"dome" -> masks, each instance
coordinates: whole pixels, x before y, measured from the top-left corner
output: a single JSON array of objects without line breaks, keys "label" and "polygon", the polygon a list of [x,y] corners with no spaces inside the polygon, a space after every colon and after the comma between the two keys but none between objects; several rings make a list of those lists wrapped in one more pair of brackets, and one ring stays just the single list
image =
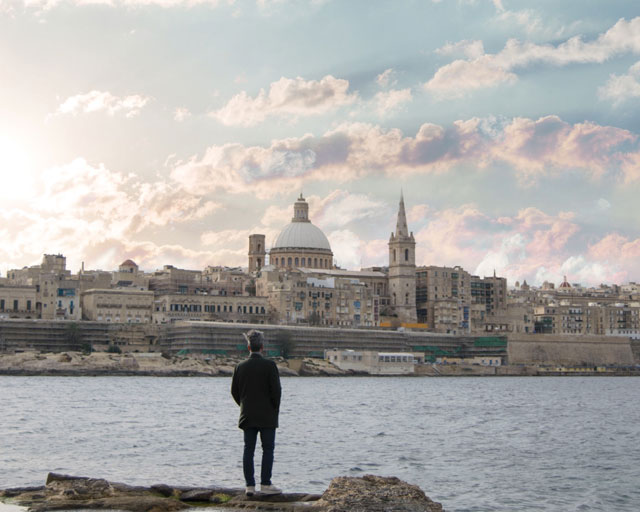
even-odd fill
[{"label": "dome", "polygon": [[137,264],[130,259],[126,259],[120,266],[122,267],[123,266],[128,266],[137,267]]},{"label": "dome", "polygon": [[310,222],[290,222],[281,232],[277,238],[272,248],[273,249],[295,248],[320,249],[331,251],[331,247],[327,238],[321,230]]}]

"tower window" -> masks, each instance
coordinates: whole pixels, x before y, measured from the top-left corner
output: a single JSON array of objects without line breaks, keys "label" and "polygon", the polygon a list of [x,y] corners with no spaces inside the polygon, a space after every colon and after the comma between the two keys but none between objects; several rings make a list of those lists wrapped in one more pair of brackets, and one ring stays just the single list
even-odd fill
[{"label": "tower window", "polygon": [[395,263],[396,259],[396,249],[394,249],[393,252],[393,260]]},{"label": "tower window", "polygon": [[409,250],[407,249],[405,249],[405,261],[408,261],[409,259]]}]

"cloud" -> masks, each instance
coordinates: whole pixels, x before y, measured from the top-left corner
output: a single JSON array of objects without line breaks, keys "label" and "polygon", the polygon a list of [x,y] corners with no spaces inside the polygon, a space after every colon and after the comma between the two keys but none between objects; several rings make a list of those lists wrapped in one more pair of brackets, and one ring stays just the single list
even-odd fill
[{"label": "cloud", "polygon": [[310,207],[310,219],[323,229],[343,228],[354,222],[366,220],[371,221],[377,217],[388,218],[391,214],[385,203],[373,199],[369,196],[364,194],[355,194],[339,189],[333,191],[323,198],[316,196],[307,197]]},{"label": "cloud", "polygon": [[[45,252],[69,253],[76,262],[81,257],[97,256],[96,247],[105,247],[105,241],[119,240],[119,247],[139,247],[144,229],[161,227],[170,232],[172,228],[201,220],[220,208],[219,204],[208,198],[194,196],[178,186],[166,181],[142,182],[134,175],[111,170],[102,164],[92,165],[82,158],[77,158],[70,163],[50,168],[42,172],[30,200],[22,201],[20,208],[5,209],[0,216],[0,224],[10,226],[3,235],[7,248],[0,250],[0,258],[6,263],[22,267],[26,261],[38,261]],[[123,254],[114,251],[111,261],[111,269],[124,259]],[[142,259],[146,269],[151,264]]]},{"label": "cloud", "polygon": [[604,212],[605,211],[609,210],[611,207],[611,203],[605,199],[601,198],[596,201],[596,206],[599,210]]},{"label": "cloud", "polygon": [[391,86],[395,85],[397,82],[396,76],[396,72],[391,68],[387,69],[376,77],[376,81],[378,85],[385,88]]},{"label": "cloud", "polygon": [[640,273],[640,239],[633,240],[614,234],[605,234],[595,245],[589,245],[590,236],[571,211],[550,214],[533,207],[524,208],[510,216],[500,216],[490,215],[471,204],[458,207],[430,211],[428,223],[415,233],[417,245],[417,264],[448,266],[459,265],[469,272],[481,276],[491,276],[495,270],[498,275],[506,277],[510,283],[526,280],[531,284],[541,284],[545,279],[559,284],[565,275],[573,282],[578,281],[584,284],[596,285],[602,282],[622,282]]},{"label": "cloud", "polygon": [[448,56],[448,55],[457,56],[463,56],[471,59],[478,58],[484,55],[484,49],[483,42],[479,40],[464,40],[454,43],[448,43],[435,51],[436,54]]},{"label": "cloud", "polygon": [[412,95],[411,91],[408,87],[407,89],[397,90],[381,91],[376,94],[373,99],[373,104],[375,105],[375,109],[380,117],[389,115],[396,110],[403,104],[412,101]]},{"label": "cloud", "polygon": [[125,8],[133,8],[147,6],[156,6],[164,8],[183,7],[193,7],[199,5],[205,5],[213,8],[223,4],[232,5],[236,0],[19,0],[12,3],[17,4],[22,4],[26,7],[40,11],[46,11],[61,6],[67,5],[82,6],[101,5],[114,8],[124,7]]},{"label": "cloud", "polygon": [[348,80],[338,79],[328,75],[320,80],[311,80],[307,81],[300,77],[293,79],[283,77],[271,84],[268,93],[263,88],[256,97],[252,98],[244,91],[236,95],[222,108],[209,115],[226,125],[233,125],[252,126],[262,122],[267,118],[273,116],[295,118],[301,116],[317,115],[329,112],[339,107],[353,103],[357,98],[357,93],[348,94],[349,84]]},{"label": "cloud", "polygon": [[122,113],[125,117],[130,118],[137,116],[140,112],[151,100],[151,98],[139,95],[132,95],[120,97],[114,95],[107,91],[92,90],[90,92],[69,97],[59,106],[56,112],[57,115],[71,115],[75,116],[84,113],[104,112],[111,116]]},{"label": "cloud", "polygon": [[616,55],[627,53],[640,54],[640,16],[629,20],[621,19],[612,27],[592,41],[584,41],[581,36],[575,36],[557,45],[522,42],[515,39],[508,40],[504,48],[497,54],[479,53],[482,47],[466,41],[454,44],[448,44],[435,51],[441,54],[448,54],[456,50],[466,51],[467,60],[458,59],[438,69],[432,78],[424,84],[424,88],[439,98],[454,98],[463,96],[474,90],[505,84],[513,84],[517,79],[516,70],[537,63],[559,66],[563,66],[574,63],[601,63]]},{"label": "cloud", "polygon": [[192,115],[188,108],[183,107],[179,107],[181,108],[176,108],[174,112],[174,120],[178,122],[182,122],[188,118]]},{"label": "cloud", "polygon": [[476,169],[482,169],[494,164],[506,165],[523,184],[529,184],[542,175],[555,175],[568,171],[580,171],[595,179],[607,176],[617,181],[633,182],[639,179],[640,150],[636,136],[629,131],[588,122],[571,124],[555,116],[547,116],[536,120],[521,118],[502,120],[475,118],[457,121],[446,127],[425,122],[414,136],[406,136],[398,129],[383,130],[380,126],[364,123],[344,123],[317,137],[311,135],[275,140],[267,147],[230,144],[209,147],[202,156],[178,163],[171,172],[171,178],[195,196],[216,192],[243,193],[248,191],[261,198],[268,198],[286,191],[303,189],[305,183],[313,181],[333,181],[341,183],[371,175],[404,176],[411,174],[442,173],[458,166],[471,166]]},{"label": "cloud", "polygon": [[630,67],[627,74],[621,75],[611,74],[607,83],[598,90],[599,95],[601,99],[611,100],[613,104],[617,106],[630,99],[640,98],[640,61]]}]

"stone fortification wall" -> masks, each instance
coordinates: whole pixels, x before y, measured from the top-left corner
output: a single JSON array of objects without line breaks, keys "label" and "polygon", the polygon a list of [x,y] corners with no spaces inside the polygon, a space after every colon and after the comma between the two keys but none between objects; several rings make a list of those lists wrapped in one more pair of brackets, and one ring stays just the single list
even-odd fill
[{"label": "stone fortification wall", "polygon": [[331,348],[397,352],[423,352],[427,356],[441,356],[445,355],[465,357],[506,354],[505,347],[479,343],[480,338],[433,333],[376,329],[340,329],[298,326],[256,325],[232,323],[183,321],[167,324],[120,324],[101,322],[83,322],[31,320],[0,320],[0,352],[32,350],[44,352],[58,352],[84,350],[89,344],[98,351],[105,350],[110,345],[115,345],[125,352],[154,352],[165,351],[172,354],[184,351],[196,354],[211,353],[226,355],[245,354],[246,348],[242,334],[253,327],[264,331],[270,355],[281,355],[283,347],[288,347],[287,355],[295,357],[324,357],[324,351]]},{"label": "stone fortification wall", "polygon": [[159,340],[163,350],[173,353],[185,350],[195,353],[205,351],[214,351],[228,354],[247,351],[241,334],[251,328],[262,330],[265,334],[267,353],[271,350],[278,351],[289,339],[291,348],[288,354],[294,357],[324,357],[324,350],[336,348],[343,349],[402,352],[422,352],[439,355],[448,354],[469,357],[477,355],[506,355],[505,347],[497,346],[483,346],[477,342],[478,338],[473,337],[421,332],[374,329],[342,329],[294,326],[258,325],[206,322],[178,322],[166,326]]},{"label": "stone fortification wall", "polygon": [[82,351],[89,345],[99,350],[104,350],[109,344],[120,346],[123,351],[134,350],[142,352],[157,350],[158,327],[150,324],[121,324],[83,321],[79,322],[67,321],[9,319],[0,321],[0,352],[8,352],[28,350],[34,350],[44,352]]},{"label": "stone fortification wall", "polygon": [[637,363],[631,347],[631,342],[628,338],[601,336],[535,334],[521,335],[509,335],[508,348],[508,356],[510,364],[544,364],[569,366],[582,365],[590,366],[603,365],[632,365]]}]

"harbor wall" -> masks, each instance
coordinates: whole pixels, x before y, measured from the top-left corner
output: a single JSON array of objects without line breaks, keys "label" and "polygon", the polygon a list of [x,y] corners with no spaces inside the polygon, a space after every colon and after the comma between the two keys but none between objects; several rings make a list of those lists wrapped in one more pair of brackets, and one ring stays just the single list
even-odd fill
[{"label": "harbor wall", "polygon": [[635,342],[626,337],[573,335],[528,334],[510,335],[508,339],[508,359],[510,364],[529,364],[579,366],[619,365],[632,365],[640,363],[634,352],[638,352]]}]

